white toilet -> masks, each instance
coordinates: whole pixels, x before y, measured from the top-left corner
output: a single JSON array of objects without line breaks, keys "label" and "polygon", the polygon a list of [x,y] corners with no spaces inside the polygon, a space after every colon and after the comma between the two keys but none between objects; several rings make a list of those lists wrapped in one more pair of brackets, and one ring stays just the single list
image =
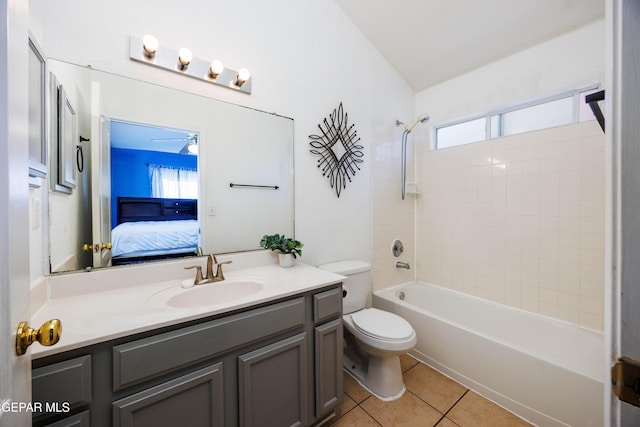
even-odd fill
[{"label": "white toilet", "polygon": [[406,320],[395,314],[374,308],[365,308],[367,299],[371,292],[371,264],[365,261],[347,260],[322,265],[318,268],[346,276],[348,277],[343,283],[343,321],[345,328],[345,344],[344,367],[364,387],[382,400],[393,400],[399,398],[405,391],[399,359],[399,355],[408,352],[416,343],[416,334],[412,327]]}]

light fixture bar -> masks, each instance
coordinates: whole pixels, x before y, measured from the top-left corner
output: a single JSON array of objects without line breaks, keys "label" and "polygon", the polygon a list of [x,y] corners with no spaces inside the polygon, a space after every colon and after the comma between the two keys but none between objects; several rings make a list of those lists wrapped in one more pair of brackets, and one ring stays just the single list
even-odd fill
[{"label": "light fixture bar", "polygon": [[249,94],[251,94],[252,78],[248,77],[245,82],[239,82],[238,75],[240,72],[226,68],[214,78],[210,73],[211,61],[207,61],[194,57],[190,61],[186,67],[181,65],[179,59],[179,51],[174,49],[166,48],[159,45],[153,55],[145,54],[142,38],[130,36],[130,59],[143,63],[201,80],[210,83],[227,87],[227,88]]}]

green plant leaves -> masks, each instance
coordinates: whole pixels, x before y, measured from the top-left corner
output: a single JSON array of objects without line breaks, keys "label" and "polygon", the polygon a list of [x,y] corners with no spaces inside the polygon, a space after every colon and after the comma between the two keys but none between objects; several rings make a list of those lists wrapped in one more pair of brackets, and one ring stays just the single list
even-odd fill
[{"label": "green plant leaves", "polygon": [[302,256],[302,251],[303,243],[297,240],[291,238],[287,238],[285,235],[276,234],[272,235],[264,235],[260,242],[261,247],[282,253],[289,253],[293,254],[294,258],[298,255]]}]

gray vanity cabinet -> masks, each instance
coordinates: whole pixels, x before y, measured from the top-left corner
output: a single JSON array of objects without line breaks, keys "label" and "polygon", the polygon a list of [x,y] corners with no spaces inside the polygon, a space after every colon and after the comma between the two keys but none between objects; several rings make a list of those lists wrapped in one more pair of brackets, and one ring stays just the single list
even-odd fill
[{"label": "gray vanity cabinet", "polygon": [[33,426],[115,426],[140,427],[179,426],[311,426],[329,415],[342,400],[342,345],[341,288],[338,284],[219,316],[213,316],[33,360],[33,401],[55,402],[67,411],[55,413],[34,414]]},{"label": "gray vanity cabinet", "polygon": [[222,367],[223,363],[218,363],[199,370],[119,400],[113,402],[113,427],[176,426],[185,425],[188,419],[188,425],[201,426],[224,426],[224,399]]},{"label": "gray vanity cabinet", "polygon": [[307,385],[307,344],[306,333],[302,333],[295,336],[240,356],[239,363],[240,426],[247,427],[276,426],[308,426],[307,415],[308,390]]},{"label": "gray vanity cabinet", "polygon": [[315,412],[318,418],[322,418],[332,412],[343,399],[343,376],[342,372],[343,358],[342,292],[343,288],[339,287],[315,294],[313,298],[314,344],[314,358]]}]

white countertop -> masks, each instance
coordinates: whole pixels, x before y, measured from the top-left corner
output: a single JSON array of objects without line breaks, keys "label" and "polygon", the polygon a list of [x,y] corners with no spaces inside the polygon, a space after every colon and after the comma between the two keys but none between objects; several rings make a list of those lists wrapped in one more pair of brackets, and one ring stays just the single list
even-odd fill
[{"label": "white countertop", "polygon": [[[31,326],[37,328],[46,321],[56,318],[61,320],[63,329],[60,340],[55,346],[47,347],[35,343],[29,348],[34,359],[174,324],[244,308],[341,282],[345,277],[299,263],[289,268],[282,268],[269,257],[259,254],[260,262],[271,261],[266,264],[250,266],[256,262],[238,262],[238,269],[225,264],[225,278],[230,282],[246,277],[258,277],[265,286],[257,293],[228,302],[216,303],[202,307],[186,308],[170,307],[162,303],[159,294],[175,295],[196,290],[205,286],[216,286],[219,282],[201,285],[188,289],[182,289],[181,281],[196,274],[193,270],[183,271],[185,265],[203,265],[203,258],[164,264],[146,264],[137,268],[116,268],[100,272],[80,273],[52,278],[46,285],[46,298],[32,297],[32,301],[38,301],[31,318]],[[164,275],[164,280],[145,284],[141,277],[161,275],[168,268],[175,272],[176,277],[166,281],[169,275]],[[235,260],[235,254],[218,258],[219,262],[229,259]],[[123,283],[122,277],[130,278],[129,283]],[[154,266],[156,275],[148,274]]]}]

